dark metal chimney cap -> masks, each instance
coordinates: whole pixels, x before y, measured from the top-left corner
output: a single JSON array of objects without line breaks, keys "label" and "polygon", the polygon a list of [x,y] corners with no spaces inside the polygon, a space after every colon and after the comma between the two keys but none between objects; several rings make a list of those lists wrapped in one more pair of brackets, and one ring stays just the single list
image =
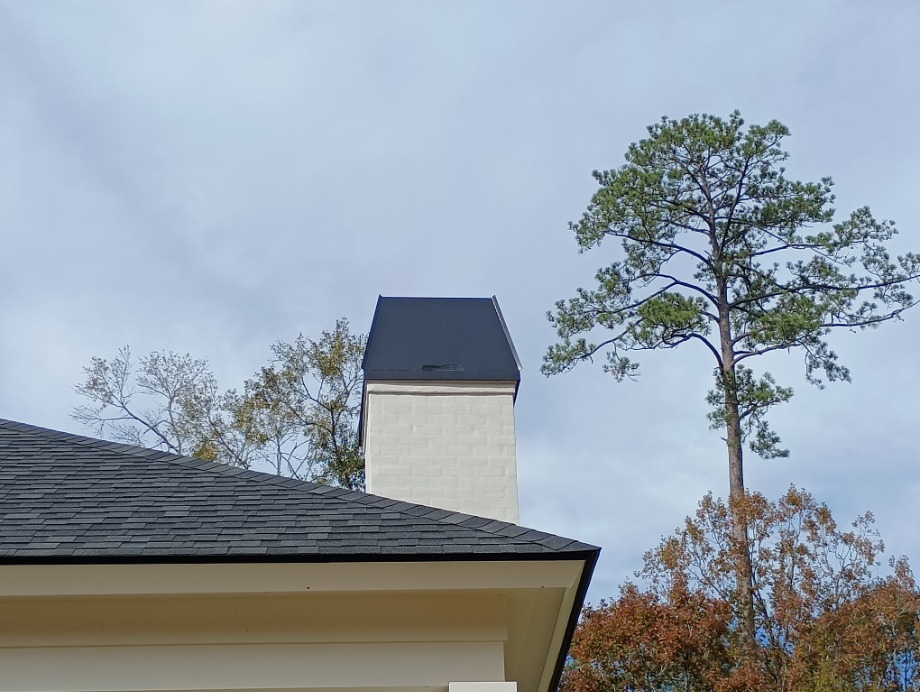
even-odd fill
[{"label": "dark metal chimney cap", "polygon": [[419,298],[379,296],[362,364],[365,381],[408,380],[463,381],[520,381],[520,363],[495,297],[489,298]]}]

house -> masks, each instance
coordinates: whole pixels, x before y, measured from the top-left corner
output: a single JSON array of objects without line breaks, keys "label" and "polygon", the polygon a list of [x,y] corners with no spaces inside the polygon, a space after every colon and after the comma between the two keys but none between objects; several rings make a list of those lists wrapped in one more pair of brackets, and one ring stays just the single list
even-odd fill
[{"label": "house", "polygon": [[[488,373],[489,363],[517,361],[495,299],[410,304],[414,299],[381,299],[368,345],[363,429],[372,494],[323,486],[7,421],[0,421],[0,692],[49,690],[118,691],[183,690],[542,692],[554,689],[598,553],[594,546],[521,527],[502,518],[517,515],[517,492],[508,490],[514,469],[513,442],[508,450],[507,400],[517,394],[517,379],[509,366]],[[415,366],[392,351],[400,337],[393,325],[413,314],[408,334]],[[495,336],[496,323],[506,339],[480,351],[472,345],[478,332]],[[448,320],[432,338],[426,310]],[[439,473],[428,473],[419,439]],[[446,335],[457,349],[438,350]],[[449,325],[465,325],[459,337]]]}]

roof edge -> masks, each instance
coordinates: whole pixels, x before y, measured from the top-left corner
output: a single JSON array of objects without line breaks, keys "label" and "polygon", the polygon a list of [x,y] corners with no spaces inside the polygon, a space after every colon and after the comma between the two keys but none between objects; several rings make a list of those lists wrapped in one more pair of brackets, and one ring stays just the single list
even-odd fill
[{"label": "roof edge", "polygon": [[585,564],[572,606],[572,609],[556,663],[555,671],[550,681],[549,690],[554,690],[558,689],[571,644],[584,604],[593,574],[600,554],[600,547],[592,551],[585,551]]},{"label": "roof edge", "polygon": [[178,556],[160,555],[112,556],[98,555],[76,556],[53,555],[24,557],[0,556],[0,566],[17,565],[41,565],[45,566],[64,565],[160,565],[233,564],[314,564],[479,562],[536,562],[583,561],[587,564],[581,581],[589,580],[601,549],[593,546],[588,549],[568,552],[540,553],[485,553],[469,552],[418,554],[409,553],[401,554],[362,553],[329,555],[276,554],[248,555],[244,554],[228,555],[198,555]]}]

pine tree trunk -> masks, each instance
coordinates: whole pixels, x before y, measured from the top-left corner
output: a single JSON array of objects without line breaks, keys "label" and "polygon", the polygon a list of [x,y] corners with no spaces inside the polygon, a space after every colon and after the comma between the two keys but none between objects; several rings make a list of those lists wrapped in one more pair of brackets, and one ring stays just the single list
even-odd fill
[{"label": "pine tree trunk", "polygon": [[731,387],[726,387],[726,437],[729,465],[729,504],[731,513],[733,538],[738,552],[737,577],[738,594],[741,599],[742,616],[746,638],[753,642],[755,634],[755,623],[753,593],[753,567],[751,562],[750,549],[745,503],[746,495],[743,474],[743,451],[737,393],[734,387],[734,371],[725,378],[731,381]]},{"label": "pine tree trunk", "polygon": [[720,337],[722,352],[722,368],[720,374],[724,391],[726,438],[729,467],[729,505],[731,513],[732,531],[737,553],[736,575],[738,596],[741,600],[741,615],[744,639],[751,647],[756,639],[753,591],[753,568],[751,560],[745,502],[746,495],[743,471],[743,445],[735,366],[735,355],[728,312],[720,310]]}]

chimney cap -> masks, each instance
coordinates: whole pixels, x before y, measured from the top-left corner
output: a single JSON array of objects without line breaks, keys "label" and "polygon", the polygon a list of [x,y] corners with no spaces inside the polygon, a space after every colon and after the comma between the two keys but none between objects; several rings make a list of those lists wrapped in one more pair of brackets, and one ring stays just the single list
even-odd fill
[{"label": "chimney cap", "polygon": [[496,298],[461,298],[387,297],[379,296],[362,364],[366,381],[395,380],[510,381],[519,382],[521,366],[497,302]]}]

